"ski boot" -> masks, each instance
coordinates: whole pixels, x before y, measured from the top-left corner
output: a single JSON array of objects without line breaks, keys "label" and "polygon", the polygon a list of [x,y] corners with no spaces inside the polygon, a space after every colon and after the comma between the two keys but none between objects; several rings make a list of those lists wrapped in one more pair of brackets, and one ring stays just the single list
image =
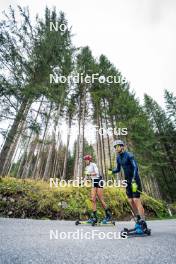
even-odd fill
[{"label": "ski boot", "polygon": [[147,236],[151,235],[151,229],[148,229],[146,222],[140,218],[139,217],[137,221],[136,221],[134,229],[130,229],[124,228],[124,230],[120,233],[123,234],[124,232],[128,235],[126,236],[142,236],[149,235]]},{"label": "ski boot", "polygon": [[150,235],[151,234],[151,230],[149,228],[148,230],[147,223],[144,221],[146,220],[140,219],[136,222],[135,228],[138,235],[139,234],[145,234]]},{"label": "ski boot", "polygon": [[111,209],[106,208],[108,209],[105,209],[105,213],[106,215],[104,219],[102,220],[102,224],[109,224],[107,223],[112,222],[112,214],[110,210]]},{"label": "ski boot", "polygon": [[98,222],[98,218],[96,212],[96,211],[92,213],[91,216],[87,221],[87,223],[89,223],[93,225],[94,225]]},{"label": "ski boot", "polygon": [[99,220],[95,217],[90,217],[87,221],[87,223],[94,224],[92,223],[96,224],[98,221]]},{"label": "ski boot", "polygon": [[81,221],[83,220],[77,220],[75,223],[75,225],[81,225],[79,224],[86,225],[95,225],[98,221],[98,220],[97,216],[96,211],[91,214],[89,219],[87,220]]}]

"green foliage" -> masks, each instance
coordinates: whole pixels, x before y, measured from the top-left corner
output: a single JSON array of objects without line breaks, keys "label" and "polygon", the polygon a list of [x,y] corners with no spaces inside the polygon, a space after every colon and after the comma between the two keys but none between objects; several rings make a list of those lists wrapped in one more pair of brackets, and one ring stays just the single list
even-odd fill
[{"label": "green foliage", "polygon": [[176,131],[171,121],[168,117],[164,110],[149,96],[146,94],[144,98],[145,102],[145,110],[154,133],[152,137],[153,144],[153,148],[150,148],[151,156],[153,160],[152,164],[152,168],[155,173],[162,191],[163,191],[163,197],[165,194],[166,200],[174,201],[176,197],[175,195],[176,175],[176,166],[175,162],[176,148]]},{"label": "green foliage", "polygon": [[[49,74],[58,66],[57,75],[67,76],[79,73],[84,76],[97,73],[101,76],[116,76],[118,80],[123,77],[121,73],[104,54],[97,59],[94,58],[89,47],[84,47],[77,50],[73,47],[71,33],[69,29],[65,31],[50,31],[50,22],[68,25],[68,22],[63,12],[58,13],[55,8],[51,9],[46,8],[44,18],[37,18],[32,24],[28,8],[23,8],[19,6],[17,12],[11,8],[0,23],[0,44],[1,48],[0,53],[1,58],[0,75],[0,102],[3,106],[1,112],[0,120],[16,116],[1,153],[0,161],[5,160],[15,138],[20,123],[25,120],[28,129],[38,135],[38,140],[34,144],[40,143],[46,145],[52,142],[48,140],[39,138],[42,133],[43,126],[49,126],[50,119],[53,114],[54,127],[58,127],[59,117],[64,116],[70,128],[74,118],[85,125],[87,118],[91,116],[93,122],[98,127],[115,128],[126,127],[128,131],[128,136],[119,136],[127,142],[128,150],[134,152],[139,165],[141,178],[149,181],[153,176],[157,181],[163,198],[172,202],[175,198],[176,172],[175,158],[176,152],[176,133],[174,121],[176,121],[176,99],[174,95],[165,90],[167,113],[150,97],[145,95],[145,106],[141,107],[135,95],[130,89],[129,83],[101,83],[97,80],[90,84],[82,83],[69,85],[69,83],[49,84]],[[59,210],[58,218],[63,216],[63,209],[57,206],[54,197],[40,193],[42,200],[38,206],[38,194],[34,194],[28,185],[29,190],[25,190],[26,186],[22,181],[21,186],[10,184],[10,195],[24,193],[28,196],[22,202],[18,209],[23,211],[27,205],[29,192],[34,199],[37,213],[40,217],[45,216],[45,210],[49,218]],[[78,214],[78,205],[86,211],[90,211],[90,201],[86,198],[88,194],[81,190],[80,194],[81,200],[72,198],[69,202],[68,208],[64,211],[68,218],[71,212]],[[29,117],[30,106],[40,98],[46,98],[45,111],[40,115],[41,123],[33,122],[33,116]],[[125,201],[122,191],[113,194],[117,199],[110,199],[111,189],[106,195],[111,202],[116,215],[121,217],[125,210],[126,202],[118,204],[118,201]],[[68,152],[67,171],[66,179],[72,179],[76,148],[72,157]],[[91,154],[95,161],[95,154],[93,148],[85,140],[83,152]],[[59,146],[59,160],[63,163],[65,151],[65,146]],[[67,194],[71,192],[68,188],[66,193],[60,190],[59,199],[68,199]],[[19,167],[20,161],[12,166],[12,175],[16,175]],[[99,163],[111,158],[111,152],[103,161],[103,154],[99,154]],[[46,158],[47,153],[42,150],[40,154]],[[101,138],[100,148],[104,148],[103,143],[103,138]],[[27,154],[26,149],[23,154],[25,162]],[[48,201],[49,199],[54,203],[54,208]],[[61,112],[58,117],[57,110],[61,108]],[[19,15],[20,23],[16,19]],[[21,132],[23,139],[25,133]],[[114,138],[119,137],[114,134]],[[38,159],[34,158],[34,163]],[[55,197],[55,192],[51,192]],[[110,166],[112,167],[112,160]]]},{"label": "green foliage", "polygon": [[164,99],[165,97],[166,106],[168,113],[167,113],[169,117],[171,120],[171,121],[175,121],[175,122],[173,122],[173,125],[176,124],[176,101],[176,96],[172,95],[174,94],[169,92],[170,91],[165,90]]},{"label": "green foliage", "polygon": [[[33,180],[18,180],[14,178],[3,178],[0,182],[0,215],[7,217],[33,218],[40,219],[75,219],[81,215],[81,217],[86,219],[87,215],[91,213],[92,209],[90,198],[90,188],[66,187],[67,188],[57,187],[50,188],[49,183],[43,182],[37,182]],[[106,202],[107,202],[113,213],[113,219],[119,220],[129,218],[130,214],[130,209],[124,190],[117,188],[104,188],[104,197]],[[149,197],[143,196],[144,206],[149,216],[155,216],[160,217],[167,216],[168,214],[166,206],[162,201],[158,201]],[[99,217],[104,217],[104,211],[98,202],[98,213]]]}]

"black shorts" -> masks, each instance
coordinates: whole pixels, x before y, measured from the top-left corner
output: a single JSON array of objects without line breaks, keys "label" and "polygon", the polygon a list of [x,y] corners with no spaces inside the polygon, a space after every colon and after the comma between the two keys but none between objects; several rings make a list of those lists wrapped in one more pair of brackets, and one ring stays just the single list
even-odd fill
[{"label": "black shorts", "polygon": [[92,179],[92,187],[95,188],[103,188],[104,184],[102,177],[98,178],[100,179]]},{"label": "black shorts", "polygon": [[132,181],[128,181],[127,179],[126,195],[127,193],[128,198],[140,198],[140,195],[142,191],[142,190],[140,179],[137,183],[138,187],[138,190],[135,192],[132,191]]}]

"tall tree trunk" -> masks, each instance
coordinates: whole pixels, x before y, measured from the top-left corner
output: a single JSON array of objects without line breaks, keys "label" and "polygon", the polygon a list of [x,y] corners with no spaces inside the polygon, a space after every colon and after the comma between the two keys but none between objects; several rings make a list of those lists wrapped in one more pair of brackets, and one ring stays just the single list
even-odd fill
[{"label": "tall tree trunk", "polygon": [[43,175],[42,179],[45,180],[49,179],[50,175],[51,177],[52,159],[53,150],[55,147],[55,135],[53,131],[52,137],[52,141],[50,145],[49,146],[48,154],[47,155],[47,159]]},{"label": "tall tree trunk", "polygon": [[46,124],[44,132],[42,139],[42,143],[40,145],[38,152],[36,161],[32,176],[32,178],[38,178],[40,177],[39,173],[40,175],[40,167],[42,160],[42,152],[45,144],[45,140],[47,133],[47,131],[49,123],[52,107],[53,103],[51,103],[50,106],[49,112],[47,117]]},{"label": "tall tree trunk", "polygon": [[[17,177],[21,177],[20,176],[25,174],[25,177],[27,177],[26,171],[27,173],[26,167],[29,165],[26,163],[29,163],[31,159],[31,151],[30,144],[34,131],[33,133],[33,129],[30,133],[29,137],[26,144],[24,153],[21,159],[17,173]],[[43,104],[44,96],[43,96],[40,102],[34,122],[35,123],[37,122],[38,116],[39,116],[42,105]],[[33,146],[32,149],[33,151]],[[25,154],[26,152],[26,156]],[[28,154],[29,152],[29,156]]]},{"label": "tall tree trunk", "polygon": [[[75,156],[74,171],[74,179],[76,179],[78,174],[77,175],[78,165],[78,158],[79,144],[79,135],[78,133],[76,144],[76,151]],[[80,120],[79,121],[80,123]],[[79,126],[80,128],[80,125]]]},{"label": "tall tree trunk", "polygon": [[[103,170],[102,155],[102,151],[101,140],[100,136],[99,131],[97,132],[97,137],[98,151],[98,155],[99,167],[100,173],[103,177],[104,176],[103,174]],[[98,130],[99,130],[100,126],[99,117],[98,109],[97,111],[97,121],[96,119]]]},{"label": "tall tree trunk", "polygon": [[[167,140],[164,137],[164,141],[161,137],[160,142],[162,145],[164,149],[166,154],[166,158],[168,159],[171,164],[171,165],[173,168],[175,173],[173,174],[176,174],[176,165],[174,157],[170,152],[170,149],[169,149]],[[157,119],[154,111],[151,111],[155,124],[159,132],[159,136],[163,134],[163,130],[162,132],[163,129],[160,128],[160,125]]]},{"label": "tall tree trunk", "polygon": [[80,179],[83,175],[83,162],[84,148],[83,150],[84,146],[84,130],[85,114],[86,100],[85,91],[84,93],[81,112],[80,126],[79,141],[78,158],[78,164],[77,177]]},{"label": "tall tree trunk", "polygon": [[[56,162],[54,168],[55,166],[54,174],[55,172],[54,177],[54,178],[56,177],[60,179],[61,179],[62,175],[62,172],[63,170],[61,162],[60,157],[59,149],[62,149],[63,145],[62,147],[62,142],[60,138],[60,142],[57,153],[57,157]],[[56,155],[55,156],[56,158]]]},{"label": "tall tree trunk", "polygon": [[[103,165],[104,171],[103,169],[105,180],[107,180],[107,173],[106,160],[105,145],[103,132],[101,136],[102,148],[102,152],[104,167]],[[102,117],[100,114],[100,123],[102,128],[103,128],[103,124]]]},{"label": "tall tree trunk", "polygon": [[154,193],[156,194],[156,198],[158,199],[162,199],[160,191],[159,186],[156,179],[153,174],[152,172],[151,175],[153,183],[154,189]]},{"label": "tall tree trunk", "polygon": [[[107,138],[108,152],[109,164],[108,164],[111,169],[112,167],[112,162],[111,151],[110,144],[109,135],[107,132]],[[105,116],[105,120],[106,132],[108,128],[107,114],[106,111],[106,106],[105,99],[102,101],[104,102]]]},{"label": "tall tree trunk", "polygon": [[65,179],[66,177],[67,162],[68,158],[68,151],[70,139],[71,127],[71,117],[69,116],[68,124],[68,128],[67,141],[65,155],[64,162],[64,166],[63,170],[62,179]]},{"label": "tall tree trunk", "polygon": [[3,147],[1,151],[0,158],[0,175],[5,176],[8,171],[9,168],[11,163],[11,160],[13,156],[16,146],[17,141],[23,129],[24,121],[25,120],[29,110],[31,103],[29,100],[25,99],[22,103],[18,112],[11,128],[5,142]]},{"label": "tall tree trunk", "polygon": [[53,168],[51,174],[53,178],[59,177],[58,171],[59,172],[60,172],[60,168],[59,155],[59,150],[61,147],[61,136],[59,130],[58,132],[57,139],[56,148],[54,150],[54,157]]},{"label": "tall tree trunk", "polygon": [[52,143],[50,144],[49,151],[46,164],[43,176],[43,179],[47,179],[52,175],[52,171],[53,169],[51,165],[53,164],[54,166],[55,162],[55,158],[54,157],[54,162],[52,161],[53,155],[53,151],[55,150],[56,142],[56,131],[58,124],[60,116],[61,106],[61,104],[60,104],[58,109],[56,115],[54,122],[54,126],[52,136]]},{"label": "tall tree trunk", "polygon": [[[13,154],[12,159],[11,157],[10,167],[9,167],[7,172],[6,175],[9,176],[11,172],[11,170],[13,166],[15,160],[19,160],[20,154],[21,156],[22,148],[21,150],[19,147],[21,143],[21,142],[23,139],[21,134],[17,142],[16,147]],[[18,153],[18,158],[16,158],[17,156]],[[19,148],[20,150],[19,152]]]},{"label": "tall tree trunk", "polygon": [[21,164],[22,169],[21,173],[20,171],[18,172],[22,179],[23,178],[27,178],[32,176],[30,174],[32,170],[32,163],[34,158],[34,154],[36,149],[39,148],[39,136],[37,133],[34,138],[33,136],[33,139],[30,144],[29,147],[28,156],[27,154],[26,160],[23,167],[23,164]]}]

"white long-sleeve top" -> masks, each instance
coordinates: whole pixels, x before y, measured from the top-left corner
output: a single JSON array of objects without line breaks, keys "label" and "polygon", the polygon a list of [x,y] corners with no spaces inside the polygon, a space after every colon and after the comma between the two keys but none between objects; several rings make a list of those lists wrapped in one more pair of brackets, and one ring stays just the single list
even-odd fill
[{"label": "white long-sleeve top", "polygon": [[99,171],[97,165],[95,163],[91,162],[90,163],[90,164],[85,167],[85,170],[88,174],[95,173],[97,174],[93,176],[91,174],[91,179],[99,179],[100,177]]}]

